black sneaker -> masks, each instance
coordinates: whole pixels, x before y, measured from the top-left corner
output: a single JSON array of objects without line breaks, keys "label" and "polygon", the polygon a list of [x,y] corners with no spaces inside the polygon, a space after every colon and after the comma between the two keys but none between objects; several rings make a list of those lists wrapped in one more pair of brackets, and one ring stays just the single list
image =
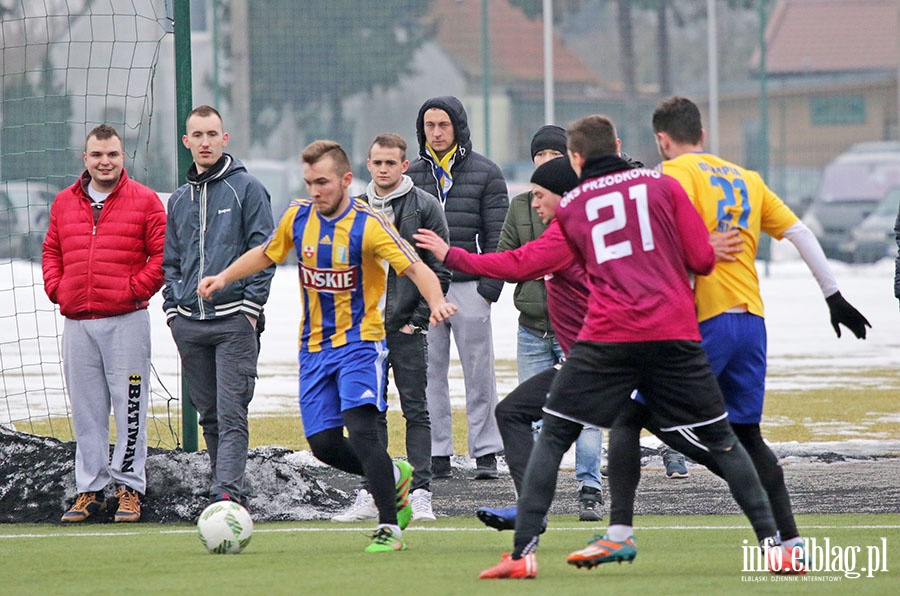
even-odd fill
[{"label": "black sneaker", "polygon": [[476,458],[476,467],[473,479],[477,480],[490,479],[495,479],[499,478],[499,474],[497,468],[496,456],[493,454],[489,454]]},{"label": "black sneaker", "polygon": [[434,456],[432,459],[432,479],[452,478],[452,469],[450,456]]},{"label": "black sneaker", "polygon": [[211,505],[217,502],[226,501],[239,502],[239,500],[228,493],[219,493],[215,494],[211,494],[208,501],[208,505]]},{"label": "black sneaker", "polygon": [[663,453],[663,461],[667,478],[672,479],[678,479],[687,478],[689,474],[686,464],[684,455],[670,448],[666,448]]},{"label": "black sneaker", "polygon": [[579,502],[580,506],[579,521],[599,521],[603,520],[602,507],[603,502],[601,490],[591,487],[583,487],[579,492]]}]

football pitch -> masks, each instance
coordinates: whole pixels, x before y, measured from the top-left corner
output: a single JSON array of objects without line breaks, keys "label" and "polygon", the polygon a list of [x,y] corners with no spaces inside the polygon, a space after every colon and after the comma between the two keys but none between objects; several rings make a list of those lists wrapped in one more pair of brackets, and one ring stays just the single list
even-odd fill
[{"label": "football pitch", "polygon": [[485,529],[474,517],[447,517],[426,525],[414,524],[404,532],[407,552],[364,554],[372,524],[335,524],[323,521],[258,524],[248,548],[240,555],[210,555],[202,548],[193,525],[20,525],[0,526],[0,591],[4,594],[157,594],[174,593],[363,595],[398,594],[448,595],[509,594],[641,594],[653,596],[684,594],[900,594],[900,514],[838,515],[801,515],[797,518],[812,551],[810,573],[803,577],[769,575],[756,566],[753,535],[745,518],[738,516],[641,516],[635,519],[638,556],[633,564],[606,564],[589,571],[566,565],[566,554],[583,546],[594,532],[570,516],[553,516],[538,550],[539,576],[533,580],[478,580],[478,572],[496,562],[511,547],[512,533]]}]

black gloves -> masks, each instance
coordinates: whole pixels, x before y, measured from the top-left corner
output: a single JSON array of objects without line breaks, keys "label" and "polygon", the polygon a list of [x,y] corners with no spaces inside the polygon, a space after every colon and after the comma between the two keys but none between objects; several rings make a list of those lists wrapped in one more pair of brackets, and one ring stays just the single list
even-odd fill
[{"label": "black gloves", "polygon": [[839,325],[844,324],[859,339],[866,339],[866,327],[872,328],[870,322],[854,307],[843,298],[840,291],[826,298],[826,301],[829,308],[832,327],[840,339],[841,331]]}]

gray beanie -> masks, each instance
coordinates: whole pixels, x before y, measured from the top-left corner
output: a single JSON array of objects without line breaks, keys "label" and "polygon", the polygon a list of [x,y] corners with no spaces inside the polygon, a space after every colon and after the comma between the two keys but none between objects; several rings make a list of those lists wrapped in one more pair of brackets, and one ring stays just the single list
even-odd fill
[{"label": "gray beanie", "polygon": [[549,149],[557,151],[566,156],[567,149],[566,146],[566,130],[557,125],[545,125],[538,130],[533,137],[531,143],[531,153],[532,161],[538,152]]},{"label": "gray beanie", "polygon": [[579,179],[571,166],[568,158],[564,157],[559,157],[548,161],[539,166],[534,172],[531,178],[531,182],[541,186],[552,192],[561,196],[574,188],[578,185]]}]

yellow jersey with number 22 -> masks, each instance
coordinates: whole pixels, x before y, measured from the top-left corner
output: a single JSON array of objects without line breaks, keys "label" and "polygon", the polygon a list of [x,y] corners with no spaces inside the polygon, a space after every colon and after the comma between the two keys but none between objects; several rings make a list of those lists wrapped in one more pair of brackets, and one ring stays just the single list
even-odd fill
[{"label": "yellow jersey with number 22", "polygon": [[712,275],[696,277],[695,300],[700,323],[731,309],[740,307],[763,318],[764,312],[755,262],[761,231],[780,241],[784,232],[799,220],[790,209],[766,184],[757,172],[745,169],[715,155],[703,152],[693,152],[662,162],[662,172],[675,178],[680,182],[710,231],[724,231],[739,227],[744,251],[735,255],[738,260],[731,262],[717,262]]}]

